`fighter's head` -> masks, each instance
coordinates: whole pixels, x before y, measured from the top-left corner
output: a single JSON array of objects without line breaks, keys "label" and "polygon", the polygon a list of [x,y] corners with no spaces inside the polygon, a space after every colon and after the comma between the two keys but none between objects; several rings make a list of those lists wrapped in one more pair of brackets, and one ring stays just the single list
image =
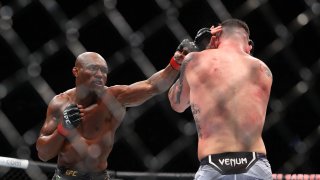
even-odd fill
[{"label": "fighter's head", "polygon": [[[242,36],[245,38],[248,45],[245,49],[246,52],[252,54],[254,45],[253,41],[250,38],[249,40],[250,32],[248,25],[245,22],[238,19],[228,19],[220,24],[220,25],[216,27],[212,26],[211,28],[203,28],[198,31],[194,41],[200,51],[201,51],[208,48],[217,48],[220,42],[219,41],[221,34],[225,37],[236,35],[236,31],[238,33],[242,32]],[[221,26],[222,27],[222,31],[218,28]]]},{"label": "fighter's head", "polygon": [[108,68],[107,64],[105,60],[102,56],[97,53],[93,52],[87,52],[80,54],[77,58],[75,64],[75,66],[72,71],[74,75],[76,78],[76,83],[77,87],[83,88],[88,90],[90,91],[94,91],[103,89],[106,83],[107,79]]},{"label": "fighter's head", "polygon": [[250,31],[248,26],[244,21],[237,19],[229,19],[227,20],[222,22],[221,24],[222,28],[221,37],[222,38],[226,39],[231,38],[237,39],[237,41],[242,42],[243,42],[245,52],[250,53],[252,53],[253,47],[254,46],[253,41],[249,38],[250,36]]}]

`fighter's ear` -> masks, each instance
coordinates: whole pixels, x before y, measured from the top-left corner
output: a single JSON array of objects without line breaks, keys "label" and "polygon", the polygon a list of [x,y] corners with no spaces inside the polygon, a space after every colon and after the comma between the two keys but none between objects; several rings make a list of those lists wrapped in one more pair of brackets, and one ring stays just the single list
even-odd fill
[{"label": "fighter's ear", "polygon": [[252,56],[254,49],[254,43],[250,38],[248,42],[250,49],[249,51]]},{"label": "fighter's ear", "polygon": [[75,77],[77,77],[79,72],[78,68],[77,67],[73,67],[72,72]]}]

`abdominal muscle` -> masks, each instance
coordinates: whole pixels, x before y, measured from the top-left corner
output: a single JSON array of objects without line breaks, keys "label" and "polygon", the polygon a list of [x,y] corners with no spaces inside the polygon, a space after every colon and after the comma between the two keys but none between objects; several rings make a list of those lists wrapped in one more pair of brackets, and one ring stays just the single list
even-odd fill
[{"label": "abdominal muscle", "polygon": [[107,159],[112,149],[112,143],[107,143],[113,141],[109,138],[105,136],[105,138],[94,139],[86,140],[82,137],[78,137],[83,141],[83,139],[85,143],[75,143],[71,144],[67,139],[58,158],[58,165],[77,170],[87,172],[101,172],[107,168]]}]

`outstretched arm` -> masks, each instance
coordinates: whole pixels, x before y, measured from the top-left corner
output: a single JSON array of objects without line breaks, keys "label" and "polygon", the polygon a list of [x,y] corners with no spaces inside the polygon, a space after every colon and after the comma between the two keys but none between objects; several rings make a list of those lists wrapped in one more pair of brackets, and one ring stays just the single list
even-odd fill
[{"label": "outstretched arm", "polygon": [[128,86],[122,85],[115,86],[118,90],[117,100],[124,106],[126,107],[130,107],[139,105],[143,103],[147,100],[158,94],[162,93],[168,89],[172,84],[176,78],[179,72],[180,71],[173,69],[169,64],[167,67],[159,71],[146,80],[137,82]]},{"label": "outstretched arm", "polygon": [[165,68],[159,71],[146,80],[134,83],[128,86],[117,86],[120,93],[117,93],[117,99],[124,107],[136,106],[141,104],[152,97],[165,91],[169,89],[169,88],[173,83],[179,73],[180,66],[183,60],[185,55],[193,51],[197,51],[197,48],[194,43],[186,39],[184,39],[180,44],[177,49],[174,55],[171,59],[169,65]]}]

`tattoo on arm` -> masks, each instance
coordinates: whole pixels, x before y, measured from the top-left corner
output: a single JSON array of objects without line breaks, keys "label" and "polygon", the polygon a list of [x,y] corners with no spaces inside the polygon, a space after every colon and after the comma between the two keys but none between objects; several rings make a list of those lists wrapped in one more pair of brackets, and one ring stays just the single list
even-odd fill
[{"label": "tattoo on arm", "polygon": [[183,88],[183,81],[185,73],[185,70],[187,65],[190,61],[192,59],[188,58],[190,59],[186,59],[182,64],[180,70],[180,76],[178,80],[179,84],[178,85],[178,90],[176,98],[176,104],[179,104],[180,102],[182,92]]},{"label": "tattoo on arm", "polygon": [[178,87],[179,88],[176,96],[176,104],[180,104],[180,100],[183,86],[183,79],[181,78],[179,78],[179,82]]},{"label": "tattoo on arm", "polygon": [[199,117],[200,111],[200,109],[196,104],[192,103],[191,105],[191,109],[195,122],[198,134],[198,135],[201,139],[202,135],[202,131],[201,131],[202,129],[200,125]]}]

